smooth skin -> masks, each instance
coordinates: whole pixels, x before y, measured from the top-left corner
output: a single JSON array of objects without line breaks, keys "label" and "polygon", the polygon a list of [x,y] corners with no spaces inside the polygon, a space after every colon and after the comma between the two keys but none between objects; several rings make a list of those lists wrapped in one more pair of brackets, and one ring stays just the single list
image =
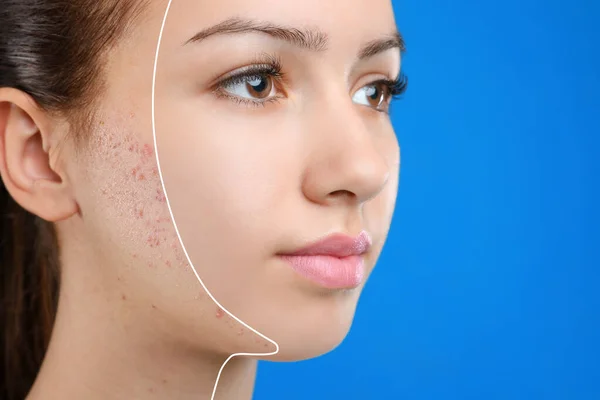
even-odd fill
[{"label": "smooth skin", "polygon": [[[385,243],[396,200],[401,152],[387,112],[387,97],[380,103],[367,99],[374,81],[396,79],[400,69],[400,48],[392,47],[363,58],[360,53],[370,42],[387,40],[397,31],[390,0],[319,1],[229,0],[218,1],[174,0],[170,6],[158,57],[155,92],[156,149],[154,145],[152,118],[152,80],[157,41],[168,1],[151,1],[146,13],[110,53],[104,76],[106,90],[99,94],[96,117],[82,149],[68,137],[69,120],[42,112],[28,95],[15,89],[0,88],[0,174],[10,194],[26,209],[56,224],[61,246],[61,290],[57,320],[46,359],[29,399],[209,399],[222,362],[233,352],[273,352],[273,345],[239,324],[213,302],[193,274],[193,266],[210,292],[229,312],[279,344],[280,352],[269,360],[303,360],[333,350],[347,335],[363,285],[353,290],[325,290],[295,273],[277,254],[292,251],[334,232],[355,236],[365,229],[374,243],[364,259],[368,278]],[[227,364],[215,399],[251,399],[257,360],[239,357]],[[272,34],[241,29],[227,34],[209,30],[225,21],[242,21],[247,26],[281,26],[310,31],[318,46],[309,46]],[[245,68],[274,61],[281,65],[281,76],[256,78],[220,85],[221,81]],[[188,263],[169,212],[167,197],[183,243],[193,265]],[[166,194],[163,190],[156,158],[157,152]]]}]

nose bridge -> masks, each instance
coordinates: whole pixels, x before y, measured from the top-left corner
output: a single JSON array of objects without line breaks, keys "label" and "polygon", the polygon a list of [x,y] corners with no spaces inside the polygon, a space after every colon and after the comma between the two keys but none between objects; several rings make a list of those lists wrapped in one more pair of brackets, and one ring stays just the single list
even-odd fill
[{"label": "nose bridge", "polygon": [[304,182],[304,189],[306,196],[319,203],[327,203],[344,201],[361,204],[375,197],[385,186],[390,174],[390,169],[381,146],[384,142],[380,137],[382,133],[376,131],[379,122],[367,123],[371,117],[366,113],[373,112],[353,103],[346,92],[344,97],[330,90],[326,95],[322,96],[319,104],[315,103],[306,111],[312,115],[306,117],[309,122],[306,134],[310,136],[312,144]]}]

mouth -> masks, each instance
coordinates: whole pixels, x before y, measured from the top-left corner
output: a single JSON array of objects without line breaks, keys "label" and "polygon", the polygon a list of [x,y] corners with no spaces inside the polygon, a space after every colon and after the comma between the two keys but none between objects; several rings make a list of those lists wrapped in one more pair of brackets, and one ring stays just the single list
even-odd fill
[{"label": "mouth", "polygon": [[340,234],[333,234],[290,253],[282,253],[277,255],[289,264],[294,271],[304,278],[323,288],[330,289],[354,289],[361,285],[364,279],[364,255],[370,249],[372,241],[367,232],[363,231],[356,237]]}]

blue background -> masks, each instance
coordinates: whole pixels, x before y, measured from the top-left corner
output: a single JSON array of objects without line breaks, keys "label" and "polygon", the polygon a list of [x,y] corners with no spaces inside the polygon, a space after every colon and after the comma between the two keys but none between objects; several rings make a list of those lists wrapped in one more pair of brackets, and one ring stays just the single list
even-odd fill
[{"label": "blue background", "polygon": [[260,363],[255,400],[336,399],[600,399],[600,226],[598,185],[600,138],[600,27],[600,2],[589,0],[554,1],[514,0],[490,1],[472,0],[395,1],[397,21],[409,47],[403,65],[411,83],[405,97],[394,105],[393,119],[402,147],[403,159],[398,203],[387,245],[360,302],[352,332],[339,349],[319,359],[297,363]]}]

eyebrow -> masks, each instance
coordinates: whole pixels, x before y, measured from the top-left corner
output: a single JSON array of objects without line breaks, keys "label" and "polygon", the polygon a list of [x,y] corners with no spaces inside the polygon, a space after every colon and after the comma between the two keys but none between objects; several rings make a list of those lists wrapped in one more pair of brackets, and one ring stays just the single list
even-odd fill
[{"label": "eyebrow", "polygon": [[387,37],[380,38],[372,41],[363,46],[359,52],[359,59],[361,60],[372,57],[378,54],[386,51],[390,49],[398,48],[402,54],[406,51],[405,43],[401,33],[397,31]]},{"label": "eyebrow", "polygon": [[191,38],[184,43],[199,42],[213,35],[236,34],[255,32],[263,33],[278,39],[283,40],[301,48],[317,52],[326,50],[328,41],[328,36],[324,33],[314,29],[303,29],[283,26],[268,22],[261,22],[237,18],[231,18],[197,33]]},{"label": "eyebrow", "polygon": [[[277,39],[285,41],[300,48],[316,52],[323,52],[327,49],[329,38],[327,34],[316,29],[312,29],[292,27],[277,24],[269,22],[263,22],[237,18],[230,18],[216,25],[202,30],[189,39],[184,44],[201,42],[211,36],[217,35],[238,34],[257,32],[266,34]],[[372,57],[393,48],[397,48],[402,52],[406,51],[404,39],[399,32],[395,31],[390,35],[369,42],[362,47],[358,53],[358,58],[361,60]]]}]

